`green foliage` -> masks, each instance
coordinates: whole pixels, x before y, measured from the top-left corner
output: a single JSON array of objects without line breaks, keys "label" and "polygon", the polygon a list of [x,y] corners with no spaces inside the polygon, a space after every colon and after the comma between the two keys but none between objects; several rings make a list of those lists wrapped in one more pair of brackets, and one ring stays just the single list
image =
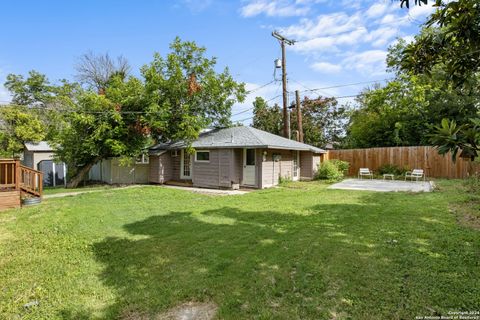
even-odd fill
[{"label": "green foliage", "polygon": [[[433,132],[433,127],[446,117],[453,119],[460,123],[464,123],[477,114],[480,97],[467,94],[462,90],[453,88],[447,84],[443,70],[437,68],[430,76],[418,76],[399,73],[396,79],[391,81],[386,86],[366,90],[357,100],[359,106],[352,113],[347,129],[347,138],[342,146],[348,148],[357,148],[426,145],[430,144],[429,134]],[[392,55],[389,59],[391,64],[396,59]]]},{"label": "green foliage", "polygon": [[[325,98],[321,97],[314,99],[310,99],[306,97],[301,101],[304,138],[305,143],[319,147],[324,147],[327,143],[334,142],[339,142],[343,139],[344,127],[348,114],[347,106],[338,106],[337,100],[333,98]],[[283,116],[281,108],[276,104],[272,107],[268,106],[263,98],[257,97],[254,103],[254,110],[253,127],[278,135],[283,135]],[[290,124],[293,140],[295,137],[292,132],[298,130],[297,121],[297,114],[294,108],[290,114]]]},{"label": "green foliage", "polygon": [[471,119],[470,123],[465,124],[458,126],[454,120],[443,119],[440,126],[434,126],[435,131],[430,136],[432,144],[436,146],[440,154],[445,154],[452,151],[452,160],[455,161],[460,150],[459,157],[469,159],[473,161],[479,156],[480,148],[480,119]]},{"label": "green foliage", "polygon": [[462,86],[471,87],[468,80],[479,71],[480,65],[480,7],[477,0],[463,0],[444,2],[439,0],[435,0],[439,10],[432,14],[426,24],[426,28],[434,28],[436,32],[424,33],[416,37],[414,42],[408,45],[403,52],[401,67],[403,70],[420,74],[429,73],[433,70],[435,66],[441,66],[445,69],[447,77],[458,86]]},{"label": "green foliage", "polygon": [[[320,163],[320,164],[317,171],[316,176],[315,178],[320,180],[337,181],[343,179],[344,175],[344,172],[337,167],[338,161],[337,163],[332,161],[327,160]],[[345,166],[341,165],[343,169],[343,167]]]},{"label": "green foliage", "polygon": [[253,103],[254,108],[253,113],[254,117],[252,126],[255,128],[272,133],[278,135],[283,135],[283,117],[282,112],[278,104],[273,104],[275,105],[270,108],[264,99],[260,97],[256,97]]},{"label": "green foliage", "polygon": [[349,162],[340,160],[338,159],[337,159],[328,160],[331,162],[337,167],[340,172],[344,173],[344,174],[348,172],[350,166]]},{"label": "green foliage", "polygon": [[392,174],[396,176],[403,176],[408,170],[408,168],[402,167],[392,164],[384,164],[378,168],[378,171],[379,175],[388,174]]},{"label": "green foliage", "polygon": [[189,143],[197,138],[201,129],[211,126],[230,126],[231,107],[237,101],[242,101],[245,96],[244,84],[235,82],[227,68],[220,73],[215,70],[216,58],[205,58],[206,49],[198,46],[193,42],[183,42],[177,37],[170,46],[171,52],[164,57],[156,53],[152,62],[141,68],[142,80],[133,76],[125,77],[128,66],[125,60],[119,62],[121,72],[117,72],[108,57],[98,67],[103,73],[100,78],[90,79],[90,88],[84,89],[77,84],[64,81],[59,85],[51,85],[45,76],[33,71],[26,80],[22,76],[10,75],[5,86],[12,92],[14,103],[32,106],[39,109],[44,121],[48,128],[48,139],[54,142],[58,159],[68,164],[69,186],[76,186],[93,165],[100,160],[110,157],[119,157],[126,161],[140,154],[155,141],[183,140]]},{"label": "green foliage", "polygon": [[39,142],[45,138],[45,128],[42,122],[36,114],[31,110],[24,106],[6,106],[0,107],[0,156],[10,157],[18,155],[23,149],[24,142]]}]

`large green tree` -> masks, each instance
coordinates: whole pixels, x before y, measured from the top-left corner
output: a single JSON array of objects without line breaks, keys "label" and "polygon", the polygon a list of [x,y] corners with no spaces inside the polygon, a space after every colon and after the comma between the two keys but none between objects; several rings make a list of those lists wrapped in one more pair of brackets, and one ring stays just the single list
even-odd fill
[{"label": "large green tree", "polygon": [[438,9],[429,18],[425,25],[426,28],[434,28],[435,32],[422,33],[410,44],[404,50],[400,65],[402,69],[419,74],[427,74],[440,64],[446,70],[448,78],[458,86],[469,85],[469,80],[480,71],[480,6],[478,0],[462,0],[445,2],[440,0],[434,0]]},{"label": "large green tree", "polygon": [[[21,76],[11,76],[10,89],[24,100],[18,101],[44,112],[54,111],[57,117],[55,134],[50,135],[58,159],[67,163],[69,171],[69,186],[75,188],[97,161],[110,157],[121,157],[125,162],[140,154],[155,141],[183,140],[189,143],[197,137],[201,129],[211,126],[225,126],[230,125],[231,106],[237,101],[244,99],[245,93],[244,85],[234,81],[227,68],[221,72],[215,71],[216,59],[205,57],[206,49],[198,46],[193,42],[183,42],[177,37],[170,46],[171,51],[164,58],[159,54],[155,54],[153,61],[141,69],[141,79],[133,76],[126,77],[125,72],[110,72],[108,78],[102,78],[99,87],[93,83],[83,89],[78,85],[64,82],[59,86],[52,85],[44,78],[42,89],[40,98],[32,94],[24,94],[25,88],[29,88]],[[50,99],[47,104],[43,102],[44,95]]]},{"label": "large green tree", "polygon": [[38,142],[44,139],[46,135],[46,131],[43,123],[36,114],[24,106],[16,105],[9,106],[0,106],[0,156],[12,157],[18,155],[23,149],[23,147],[26,142]]},{"label": "large green tree", "polygon": [[[324,147],[328,143],[340,143],[343,138],[344,132],[344,127],[347,121],[348,110],[343,106],[338,106],[337,100],[333,98],[320,97],[313,99],[305,97],[301,102],[303,130],[304,134],[304,142],[319,147]],[[279,105],[269,106],[262,97],[257,97],[254,103],[254,116],[252,125],[256,128],[275,134],[280,135],[283,129],[283,116]],[[294,105],[292,105],[290,115],[290,126],[292,134],[298,131],[296,110]],[[296,139],[293,134],[292,139]]]},{"label": "large green tree", "polygon": [[272,133],[278,135],[282,135],[283,125],[283,115],[280,107],[277,103],[270,107],[267,102],[261,97],[257,97],[253,103],[253,121],[252,126],[255,128]]}]

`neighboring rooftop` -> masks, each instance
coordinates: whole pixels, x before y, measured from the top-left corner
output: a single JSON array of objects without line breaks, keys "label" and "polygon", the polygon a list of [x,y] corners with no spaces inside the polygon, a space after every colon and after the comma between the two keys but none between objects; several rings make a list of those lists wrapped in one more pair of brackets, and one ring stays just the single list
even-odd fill
[{"label": "neighboring rooftop", "polygon": [[[230,128],[216,129],[201,133],[198,139],[192,143],[192,148],[258,148],[281,149],[305,151],[310,151],[316,153],[326,153],[325,150],[276,135],[248,126],[239,126]],[[154,154],[162,150],[169,150],[180,149],[186,147],[186,143],[182,141],[169,143],[161,143],[150,148],[150,152]]]},{"label": "neighboring rooftop", "polygon": [[38,143],[25,143],[25,147],[28,151],[47,152],[53,152],[53,150],[51,146],[46,142],[44,141],[42,141]]}]

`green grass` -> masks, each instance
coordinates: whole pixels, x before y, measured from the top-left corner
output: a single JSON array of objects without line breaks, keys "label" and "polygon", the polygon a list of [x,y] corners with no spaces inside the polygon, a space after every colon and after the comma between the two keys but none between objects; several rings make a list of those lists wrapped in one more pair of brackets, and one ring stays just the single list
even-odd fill
[{"label": "green grass", "polygon": [[43,194],[46,195],[64,193],[76,192],[93,191],[105,190],[115,188],[119,187],[118,186],[106,185],[88,185],[86,186],[81,186],[77,188],[73,188],[57,187],[47,187],[43,190]]},{"label": "green grass", "polygon": [[[259,191],[239,196],[217,197],[152,186],[87,194],[71,197],[47,200],[40,206],[0,213],[0,318],[49,319],[109,319],[137,313],[153,316],[187,301],[212,302],[219,306],[217,317],[223,319],[411,319],[417,316],[446,314],[450,311],[480,310],[480,232],[459,222],[456,214],[449,209],[452,204],[469,200],[458,181],[440,181],[438,192],[416,194],[329,190],[321,182],[291,183],[282,188]],[[27,309],[22,305],[37,300],[39,305]]]}]

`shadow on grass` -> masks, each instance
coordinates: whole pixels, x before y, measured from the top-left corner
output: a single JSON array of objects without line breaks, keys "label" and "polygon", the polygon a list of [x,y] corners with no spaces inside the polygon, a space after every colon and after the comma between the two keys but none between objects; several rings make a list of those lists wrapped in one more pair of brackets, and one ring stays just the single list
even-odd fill
[{"label": "shadow on grass", "polygon": [[[398,318],[429,314],[446,307],[455,307],[455,303],[472,304],[479,289],[457,298],[447,292],[467,285],[468,280],[459,276],[472,268],[471,264],[457,270],[459,263],[453,262],[454,269],[440,258],[454,258],[460,253],[447,251],[456,243],[449,243],[437,234],[452,232],[452,226],[421,218],[428,212],[412,212],[408,205],[390,202],[384,195],[366,195],[360,204],[328,204],[304,208],[306,215],[273,211],[246,211],[228,207],[196,213],[188,212],[173,212],[167,215],[155,216],[123,226],[133,236],[128,238],[110,237],[94,245],[93,249],[97,260],[106,265],[100,279],[117,292],[117,301],[107,309],[107,317],[119,317],[127,310],[138,310],[152,316],[187,301],[212,301],[219,305],[219,318],[330,318],[334,315],[363,319],[393,317]],[[436,242],[448,247],[441,253],[437,252]]]}]

